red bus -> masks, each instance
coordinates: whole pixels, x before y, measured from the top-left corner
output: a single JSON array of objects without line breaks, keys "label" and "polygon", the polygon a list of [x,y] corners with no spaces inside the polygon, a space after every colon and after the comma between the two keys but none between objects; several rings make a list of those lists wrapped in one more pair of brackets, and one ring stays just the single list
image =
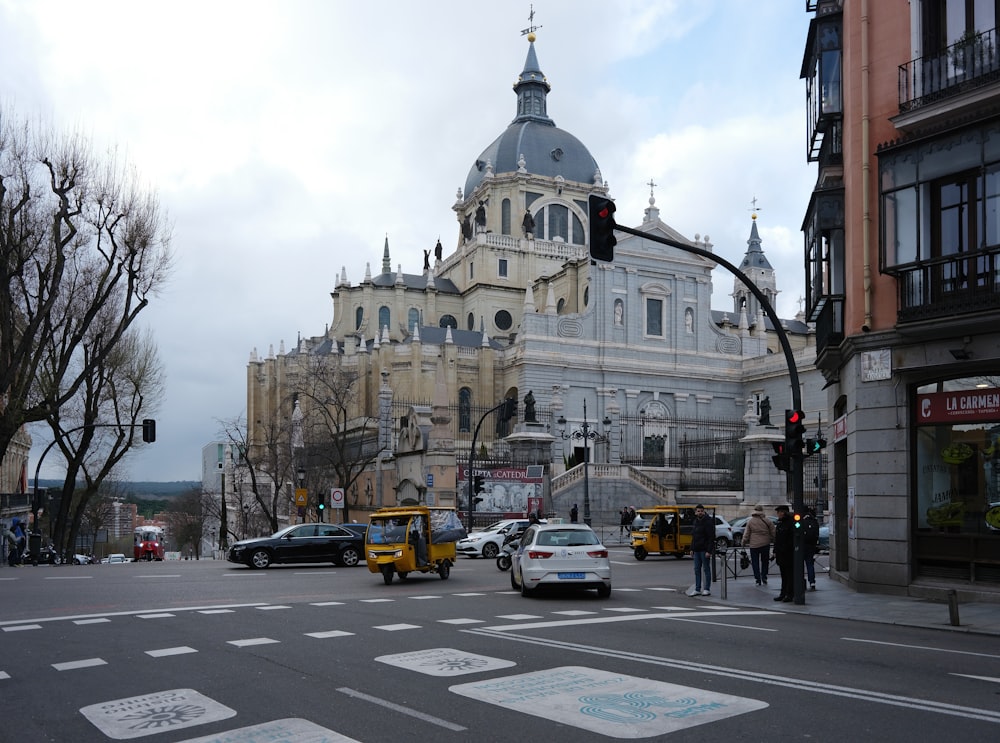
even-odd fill
[{"label": "red bus", "polygon": [[134,561],[144,560],[149,561],[155,560],[160,561],[164,559],[165,548],[164,543],[164,531],[162,527],[146,525],[134,528]]}]

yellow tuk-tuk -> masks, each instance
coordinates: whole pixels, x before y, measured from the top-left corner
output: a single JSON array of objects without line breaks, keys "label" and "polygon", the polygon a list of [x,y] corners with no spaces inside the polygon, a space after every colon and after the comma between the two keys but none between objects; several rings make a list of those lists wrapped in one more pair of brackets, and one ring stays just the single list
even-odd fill
[{"label": "yellow tuk-tuk", "polygon": [[386,584],[390,584],[395,573],[403,580],[412,572],[436,572],[442,580],[447,579],[456,558],[456,542],[467,535],[454,509],[422,506],[381,508],[372,515],[366,534],[365,552],[368,569],[373,573],[381,573]]},{"label": "yellow tuk-tuk", "polygon": [[[693,506],[657,506],[638,510],[636,515],[643,519],[643,526],[631,532],[631,544],[635,558],[640,561],[644,560],[649,553],[671,554],[679,560],[691,552],[692,528],[695,516]],[[707,506],[706,511],[713,519],[715,509]]]}]

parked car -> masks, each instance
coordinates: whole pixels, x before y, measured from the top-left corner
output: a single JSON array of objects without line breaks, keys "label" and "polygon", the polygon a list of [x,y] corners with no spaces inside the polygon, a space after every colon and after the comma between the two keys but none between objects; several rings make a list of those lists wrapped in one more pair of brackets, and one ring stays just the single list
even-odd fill
[{"label": "parked car", "polygon": [[715,516],[716,548],[722,550],[734,544],[734,539],[733,530],[729,522],[725,519],[719,516]]},{"label": "parked car", "polygon": [[76,565],[91,564],[92,560],[90,556],[82,554],[75,554],[72,559],[72,563]]},{"label": "parked car", "polygon": [[[730,524],[733,536],[733,543],[737,546],[741,544],[747,521],[749,520],[750,516],[745,516],[734,520]],[[778,520],[776,516],[768,516],[772,523],[776,525]]]},{"label": "parked car", "polygon": [[327,562],[352,568],[361,561],[364,554],[364,536],[342,526],[333,524],[312,523],[289,526],[268,537],[238,541],[233,544],[228,554],[228,561],[245,565],[257,569],[263,569],[275,563],[304,563]]},{"label": "parked car", "polygon": [[352,532],[364,538],[366,532],[368,527],[368,523],[352,522],[347,523],[341,523],[336,525]]},{"label": "parked car", "polygon": [[102,564],[123,564],[129,561],[124,553],[114,553],[101,560]]},{"label": "parked car", "polygon": [[528,527],[522,536],[517,551],[513,554],[510,579],[512,588],[521,592],[522,596],[527,596],[540,587],[551,587],[596,588],[599,597],[606,598],[611,595],[611,568],[608,550],[589,526],[582,524],[536,524]]},{"label": "parked car", "polygon": [[515,533],[522,532],[529,524],[528,519],[512,519],[499,521],[489,525],[483,530],[470,533],[467,537],[458,541],[456,545],[456,552],[473,558],[482,556],[487,559],[495,559],[499,553],[505,538],[513,529]]}]

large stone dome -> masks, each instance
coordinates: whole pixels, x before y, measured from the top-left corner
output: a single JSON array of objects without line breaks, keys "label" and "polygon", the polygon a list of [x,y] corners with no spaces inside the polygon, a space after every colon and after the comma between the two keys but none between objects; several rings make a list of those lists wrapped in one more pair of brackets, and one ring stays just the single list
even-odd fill
[{"label": "large stone dome", "polygon": [[518,115],[504,131],[483,151],[470,168],[465,185],[464,193],[467,198],[482,181],[490,164],[494,174],[518,172],[522,155],[525,169],[531,174],[548,177],[562,176],[567,181],[593,183],[599,167],[590,152],[576,137],[557,127],[547,114],[547,94],[550,87],[539,67],[532,41],[523,70],[514,86],[518,99]]}]

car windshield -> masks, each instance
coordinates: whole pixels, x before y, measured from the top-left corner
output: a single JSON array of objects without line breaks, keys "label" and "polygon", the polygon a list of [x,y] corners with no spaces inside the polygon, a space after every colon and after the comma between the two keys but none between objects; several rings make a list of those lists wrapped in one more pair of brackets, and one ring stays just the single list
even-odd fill
[{"label": "car windshield", "polygon": [[542,546],[580,546],[600,544],[596,534],[589,530],[571,529],[540,530],[535,544]]},{"label": "car windshield", "polygon": [[496,522],[492,524],[481,530],[483,532],[498,532],[505,526],[510,522],[502,521],[500,522]]}]

